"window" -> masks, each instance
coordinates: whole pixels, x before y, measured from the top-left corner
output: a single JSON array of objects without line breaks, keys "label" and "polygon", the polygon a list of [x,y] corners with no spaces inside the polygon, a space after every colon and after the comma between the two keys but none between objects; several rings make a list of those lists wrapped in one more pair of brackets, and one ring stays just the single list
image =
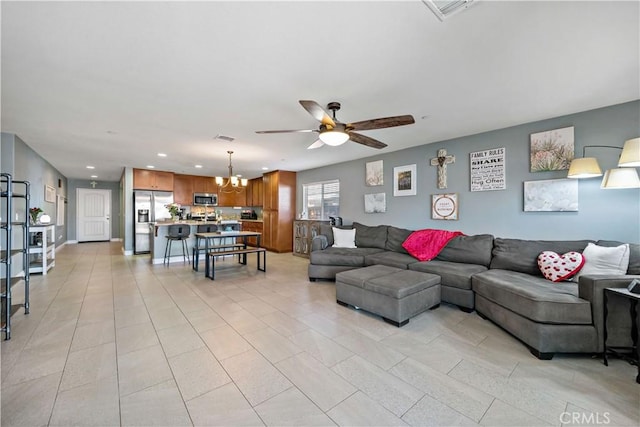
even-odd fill
[{"label": "window", "polygon": [[339,197],[340,187],[339,180],[333,180],[307,184],[303,184],[303,210],[306,211],[308,219],[320,219],[325,220],[332,216],[339,216]]}]

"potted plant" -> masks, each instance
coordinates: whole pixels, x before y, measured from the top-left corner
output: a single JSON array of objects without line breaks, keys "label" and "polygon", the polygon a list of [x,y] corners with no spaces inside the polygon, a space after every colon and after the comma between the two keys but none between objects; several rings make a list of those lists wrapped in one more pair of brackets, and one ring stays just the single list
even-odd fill
[{"label": "potted plant", "polygon": [[166,205],[165,206],[169,211],[172,220],[176,222],[177,217],[178,217],[181,206],[180,204],[174,202]]},{"label": "potted plant", "polygon": [[42,214],[43,210],[41,208],[37,207],[34,207],[29,209],[29,213],[31,218],[31,224],[37,224],[38,217],[41,212]]}]

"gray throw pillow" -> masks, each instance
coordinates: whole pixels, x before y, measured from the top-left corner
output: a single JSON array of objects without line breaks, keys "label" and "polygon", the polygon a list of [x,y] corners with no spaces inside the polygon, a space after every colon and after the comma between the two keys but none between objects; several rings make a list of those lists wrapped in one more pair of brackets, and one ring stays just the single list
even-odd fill
[{"label": "gray throw pillow", "polygon": [[353,226],[356,230],[355,242],[357,247],[385,249],[387,238],[387,230],[388,226],[384,225],[374,226],[367,226],[354,221]]}]

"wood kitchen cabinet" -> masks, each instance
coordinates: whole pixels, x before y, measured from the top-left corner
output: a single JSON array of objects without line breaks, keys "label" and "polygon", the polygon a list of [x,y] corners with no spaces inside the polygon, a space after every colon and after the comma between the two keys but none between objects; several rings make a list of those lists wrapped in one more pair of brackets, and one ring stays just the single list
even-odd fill
[{"label": "wood kitchen cabinet", "polygon": [[215,194],[218,190],[217,185],[215,182],[215,177],[197,176],[192,176],[193,186],[193,192],[198,193],[204,193]]},{"label": "wood kitchen cabinet", "polygon": [[174,191],[174,174],[171,172],[158,171],[143,169],[133,169],[133,188],[136,190],[144,190],[167,191]]},{"label": "wood kitchen cabinet", "polygon": [[249,181],[248,190],[250,189],[251,199],[249,199],[249,190],[247,193],[247,202],[248,206],[259,207],[263,206],[263,179],[262,177],[256,178]]},{"label": "wood kitchen cabinet", "polygon": [[[241,221],[242,225],[242,231],[249,231],[263,233],[263,221]],[[247,241],[250,246],[257,246],[257,237],[247,237]],[[264,246],[262,239],[263,236],[261,236],[261,246]]]},{"label": "wood kitchen cabinet", "polygon": [[227,207],[242,207],[247,206],[246,190],[243,186],[239,191],[233,191],[229,193],[226,193],[218,188],[218,206]]},{"label": "wood kitchen cabinet", "polygon": [[193,176],[188,175],[174,174],[174,185],[173,189],[174,197],[174,202],[181,204],[179,205],[187,206],[192,205],[193,201]]},{"label": "wood kitchen cabinet", "polygon": [[288,171],[274,171],[263,175],[263,234],[262,245],[268,249],[277,252],[291,252],[293,248],[293,224],[295,213],[296,173]]}]

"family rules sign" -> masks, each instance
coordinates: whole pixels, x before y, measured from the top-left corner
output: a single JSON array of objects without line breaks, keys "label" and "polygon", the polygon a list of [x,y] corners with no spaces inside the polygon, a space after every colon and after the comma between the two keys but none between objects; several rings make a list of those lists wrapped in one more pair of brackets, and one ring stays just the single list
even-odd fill
[{"label": "family rules sign", "polygon": [[480,191],[501,190],[506,189],[505,166],[505,155],[506,149],[504,147],[472,152],[470,154],[470,186],[471,191]]}]

